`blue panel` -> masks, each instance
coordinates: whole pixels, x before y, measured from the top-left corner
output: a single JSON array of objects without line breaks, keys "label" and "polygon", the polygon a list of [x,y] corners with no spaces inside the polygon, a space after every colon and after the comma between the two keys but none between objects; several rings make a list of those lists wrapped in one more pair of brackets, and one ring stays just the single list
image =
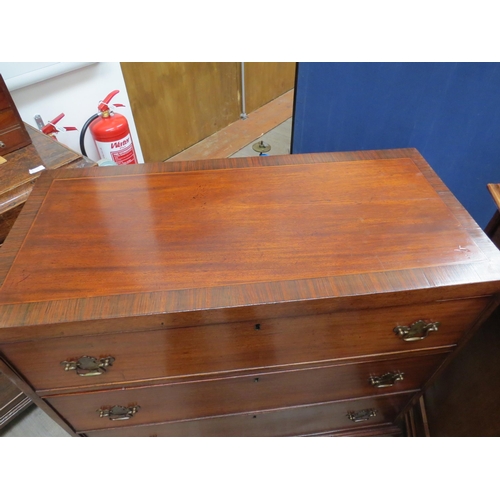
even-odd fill
[{"label": "blue panel", "polygon": [[480,226],[485,227],[495,210],[495,205],[487,191],[486,183],[500,183],[500,63],[299,63],[295,93],[295,106],[292,145],[293,153],[399,148],[414,147],[421,153]]}]

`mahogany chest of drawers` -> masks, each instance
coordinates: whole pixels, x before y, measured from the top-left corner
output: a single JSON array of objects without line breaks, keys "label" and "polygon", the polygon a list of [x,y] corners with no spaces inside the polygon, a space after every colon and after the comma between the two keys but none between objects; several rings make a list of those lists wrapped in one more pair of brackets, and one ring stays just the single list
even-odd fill
[{"label": "mahogany chest of drawers", "polygon": [[0,253],[0,350],[3,370],[46,411],[75,436],[227,436],[398,435],[403,413],[495,308],[500,290],[500,259],[498,251],[415,149],[282,156],[169,163],[43,172]]}]

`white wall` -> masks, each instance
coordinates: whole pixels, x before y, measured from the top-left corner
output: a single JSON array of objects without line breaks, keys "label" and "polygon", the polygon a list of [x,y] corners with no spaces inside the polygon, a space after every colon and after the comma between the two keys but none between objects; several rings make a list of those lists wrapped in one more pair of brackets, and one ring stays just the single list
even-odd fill
[{"label": "white wall", "polygon": [[[124,115],[129,122],[131,133],[139,163],[144,161],[120,65],[118,62],[101,62],[73,71],[10,92],[22,118],[25,122],[36,127],[34,116],[38,113],[46,123],[61,113],[66,115],[57,125],[60,129],[64,126],[72,126],[77,127],[78,131],[61,131],[57,136],[58,141],[66,145],[75,151],[80,152],[79,140],[80,131],[87,119],[97,112],[98,103],[114,90],[121,91],[112,99],[111,103],[120,103],[126,106],[117,108],[117,112]],[[99,155],[88,129],[85,138],[85,148],[88,157],[95,161],[99,160]]]}]

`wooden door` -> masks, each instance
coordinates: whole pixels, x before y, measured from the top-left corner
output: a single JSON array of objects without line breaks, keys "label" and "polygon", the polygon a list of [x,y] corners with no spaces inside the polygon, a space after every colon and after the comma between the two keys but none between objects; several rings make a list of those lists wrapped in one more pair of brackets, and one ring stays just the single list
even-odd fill
[{"label": "wooden door", "polygon": [[294,87],[295,73],[296,64],[287,62],[286,63],[250,62],[245,64],[245,82],[246,112],[249,113],[255,110],[279,96],[290,90]]},{"label": "wooden door", "polygon": [[[242,107],[241,98],[241,63],[233,62],[174,63],[168,62],[128,62],[121,65],[145,162],[163,161],[191,146],[240,119]],[[246,101],[247,114],[294,87],[295,63],[245,63]]]}]

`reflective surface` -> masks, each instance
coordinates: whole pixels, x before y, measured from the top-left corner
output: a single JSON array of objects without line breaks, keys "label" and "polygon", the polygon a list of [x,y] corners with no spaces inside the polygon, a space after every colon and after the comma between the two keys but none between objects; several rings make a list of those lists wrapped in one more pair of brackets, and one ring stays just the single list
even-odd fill
[{"label": "reflective surface", "polygon": [[210,287],[260,282],[271,282],[422,267],[481,260],[484,256],[410,158],[346,162],[140,175],[128,175],[75,179],[55,179],[0,292],[0,302],[22,302]]}]

